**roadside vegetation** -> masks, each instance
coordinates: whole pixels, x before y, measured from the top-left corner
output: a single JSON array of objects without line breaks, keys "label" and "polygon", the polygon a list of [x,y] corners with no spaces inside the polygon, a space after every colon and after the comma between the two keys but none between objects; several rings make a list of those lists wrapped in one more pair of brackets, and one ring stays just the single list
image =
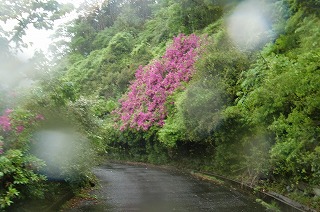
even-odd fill
[{"label": "roadside vegetation", "polygon": [[[3,112],[0,118],[0,205],[3,209],[21,197],[45,197],[44,193],[49,174],[44,170],[54,170],[59,166],[57,174],[75,190],[94,181],[89,170],[103,157],[115,160],[124,160],[174,165],[195,170],[218,173],[266,190],[272,189],[320,211],[320,92],[320,4],[318,0],[303,1],[297,0],[260,1],[264,5],[260,12],[268,14],[270,27],[256,37],[249,38],[249,42],[237,43],[230,33],[231,16],[244,3],[240,1],[173,0],[110,0],[99,5],[89,4],[82,7],[83,11],[76,20],[61,27],[56,33],[48,54],[39,52],[29,61],[19,63],[31,65],[33,71],[27,77],[35,82],[29,93],[17,87],[7,86],[0,87],[0,107]],[[74,133],[73,137],[67,141],[78,148],[72,159],[56,164],[34,152],[35,135],[40,132],[63,129],[63,133]],[[7,34],[0,34],[2,48],[0,57],[16,61],[11,43],[16,42],[15,48],[22,47],[20,34],[11,34],[17,37],[11,41],[6,38]],[[11,98],[14,90],[18,98]],[[61,12],[68,12],[66,5]]]}]

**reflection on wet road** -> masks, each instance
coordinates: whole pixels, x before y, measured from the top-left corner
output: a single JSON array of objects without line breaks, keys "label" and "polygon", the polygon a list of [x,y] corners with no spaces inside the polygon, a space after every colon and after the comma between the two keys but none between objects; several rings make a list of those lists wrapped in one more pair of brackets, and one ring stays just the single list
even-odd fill
[{"label": "reflection on wet road", "polygon": [[108,164],[96,168],[94,172],[100,180],[100,184],[101,188],[95,191],[95,195],[99,198],[99,204],[85,204],[75,210],[80,211],[131,211],[154,212],[177,211],[188,211],[192,212],[199,211],[247,211],[265,211],[252,197],[248,197],[237,191],[233,190],[207,182],[195,179],[189,175],[172,171],[141,166],[134,166],[119,164]]}]

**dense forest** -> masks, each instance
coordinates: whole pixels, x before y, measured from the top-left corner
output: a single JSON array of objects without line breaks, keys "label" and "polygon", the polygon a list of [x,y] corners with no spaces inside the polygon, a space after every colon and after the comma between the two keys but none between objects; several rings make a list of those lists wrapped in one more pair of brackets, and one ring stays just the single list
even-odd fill
[{"label": "dense forest", "polygon": [[[6,208],[20,198],[46,198],[50,178],[64,179],[75,190],[90,183],[94,177],[89,170],[103,158],[173,165],[182,168],[212,172],[233,178],[260,189],[276,191],[316,209],[320,209],[320,45],[320,0],[282,0],[263,1],[177,0],[107,0],[99,4],[87,3],[78,8],[78,16],[75,20],[65,24],[56,31],[48,53],[38,51],[28,62],[17,59],[16,51],[27,46],[22,39],[29,24],[38,29],[52,27],[53,21],[73,10],[72,6],[59,4],[53,1],[21,1],[15,3],[1,2],[1,21],[19,20],[10,32],[0,27],[1,62],[0,69],[0,158],[0,208]],[[57,140],[57,131],[64,142],[63,149],[52,146],[46,148],[40,145],[50,145],[50,141],[39,141],[43,137]],[[32,86],[22,87],[1,71],[8,70],[19,79],[32,81]],[[60,160],[54,159],[58,151]]]}]

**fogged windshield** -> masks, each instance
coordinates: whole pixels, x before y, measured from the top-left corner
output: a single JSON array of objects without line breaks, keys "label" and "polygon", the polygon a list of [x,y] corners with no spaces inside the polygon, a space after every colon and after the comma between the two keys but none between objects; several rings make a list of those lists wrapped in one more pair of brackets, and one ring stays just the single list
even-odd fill
[{"label": "fogged windshield", "polygon": [[[320,94],[320,15],[320,4],[318,0],[261,0],[175,0],[20,0],[12,1],[2,0],[0,4],[0,210],[20,211],[24,208],[30,211],[56,211],[60,210],[97,211],[259,211],[263,210],[282,211],[292,207],[304,210],[320,210],[320,148],[319,144]],[[265,191],[274,198],[266,198]]]}]

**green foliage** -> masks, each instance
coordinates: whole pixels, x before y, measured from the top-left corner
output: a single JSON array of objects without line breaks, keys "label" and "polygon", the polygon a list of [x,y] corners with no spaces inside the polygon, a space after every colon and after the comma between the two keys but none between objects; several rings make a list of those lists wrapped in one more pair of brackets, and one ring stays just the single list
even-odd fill
[{"label": "green foliage", "polygon": [[[295,184],[299,182],[307,182],[313,184],[319,184],[318,168],[313,165],[317,159],[316,149],[318,145],[319,135],[319,125],[317,120],[319,119],[319,88],[320,82],[319,73],[319,66],[316,65],[319,58],[319,50],[313,46],[319,43],[319,32],[320,20],[312,15],[306,16],[300,11],[290,18],[288,22],[288,29],[290,33],[295,25],[294,33],[281,36],[276,42],[274,46],[270,46],[265,48],[255,65],[246,73],[246,77],[242,83],[244,94],[238,103],[244,110],[248,120],[253,124],[263,126],[267,128],[269,132],[275,134],[275,143],[270,150],[272,172],[279,177],[290,181]],[[283,54],[275,54],[280,52]]]},{"label": "green foliage", "polygon": [[32,137],[34,131],[41,123],[43,116],[39,114],[34,114],[31,112],[21,108],[17,108],[14,110],[7,110],[6,114],[8,127],[0,130],[0,154],[0,209],[6,208],[6,207],[11,205],[17,198],[43,198],[45,188],[44,185],[45,177],[38,174],[39,169],[45,165],[45,163],[32,155],[28,153]]},{"label": "green foliage", "polygon": [[147,162],[155,164],[165,164],[169,162],[169,157],[168,152],[166,146],[163,146],[163,144],[158,142],[152,142],[148,141],[148,142],[146,145],[146,152],[148,156],[147,158]]},{"label": "green foliage", "polygon": [[[66,79],[71,82],[77,85],[76,89],[78,94],[80,93],[93,96],[98,95],[107,97],[116,97],[125,91],[129,81],[134,76],[130,69],[133,63],[129,57],[134,45],[133,38],[131,34],[124,32],[119,32],[112,37],[107,46],[108,47],[97,50],[91,52],[86,58],[72,64],[67,72]],[[92,88],[95,88],[94,94],[92,92]]]},{"label": "green foliage", "polygon": [[86,56],[93,50],[92,46],[92,42],[94,41],[96,34],[96,32],[94,28],[88,23],[79,19],[78,20],[75,25],[70,31],[75,34],[75,35],[70,45],[71,50],[74,52],[80,53],[81,55]]},{"label": "green foliage", "polygon": [[50,140],[50,136],[55,136],[49,131],[44,131],[40,132],[48,137],[44,140],[36,139],[36,144],[31,148],[31,152],[39,158],[46,162],[46,167],[41,168],[39,171],[47,176],[51,180],[63,180],[67,182],[71,187],[75,191],[87,185],[93,177],[93,174],[91,172],[91,168],[96,164],[98,159],[96,155],[95,147],[92,142],[91,142],[82,135],[71,131],[61,131],[52,132],[57,134],[56,138],[61,138],[54,141]]},{"label": "green foliage", "polygon": [[175,147],[178,141],[185,140],[186,138],[187,129],[184,122],[181,107],[181,103],[184,98],[185,98],[185,94],[184,92],[180,92],[178,91],[167,99],[167,107],[169,111],[169,114],[165,121],[165,125],[160,129],[158,133],[159,141],[166,145],[166,146],[170,148]]},{"label": "green foliage", "polygon": [[44,193],[44,189],[43,185],[45,177],[36,173],[38,169],[44,166],[44,162],[30,155],[24,153],[19,150],[7,150],[4,155],[0,155],[0,209],[3,209],[9,206],[18,198],[27,197],[31,198],[34,197],[39,198],[43,197]]},{"label": "green foliage", "polygon": [[110,41],[117,32],[118,31],[114,28],[106,28],[103,30],[98,32],[95,38],[92,43],[93,49],[97,50],[99,49],[106,48],[108,45]]},{"label": "green foliage", "polygon": [[299,0],[287,0],[291,3],[291,7],[295,10],[297,11],[298,10],[301,8],[302,8],[308,12],[309,13],[314,13],[318,15],[320,15],[319,11],[320,7],[320,3],[319,0],[311,0],[307,1]]},{"label": "green foliage", "polygon": [[89,11],[78,17],[78,18],[72,26],[68,27],[68,31],[70,35],[71,41],[70,45],[72,53],[80,53],[81,55],[88,56],[91,51],[107,47],[108,44],[113,36],[118,33],[129,33],[133,35],[137,34],[139,29],[141,29],[146,20],[151,17],[151,5],[155,4],[155,0],[144,0],[138,1],[132,0],[128,1],[120,0],[118,1],[106,1],[99,7],[96,5],[86,5],[89,7],[84,9]]},{"label": "green foliage", "polygon": [[109,43],[108,47],[109,49],[107,50],[114,55],[116,57],[121,55],[130,53],[133,47],[132,45],[133,41],[133,36],[129,33],[121,32],[119,33],[118,33],[114,36],[112,38]]},{"label": "green foliage", "polygon": [[[55,89],[45,88],[44,92],[40,92],[41,95],[36,95],[30,96],[30,99],[23,104],[23,107],[42,114],[45,118],[41,127],[37,127],[37,132],[33,136],[32,146],[28,147],[32,153],[46,162],[47,166],[41,169],[40,172],[49,176],[54,175],[57,179],[64,180],[75,190],[87,185],[92,179],[91,169],[98,161],[97,153],[105,152],[101,142],[102,139],[96,134],[99,129],[99,124],[94,113],[95,100],[88,99],[81,97],[73,98],[69,98],[69,95],[61,95],[60,97],[63,103],[59,103],[52,96],[57,90],[61,89],[61,85],[57,84]],[[62,84],[63,94],[68,94],[69,89],[73,91],[72,86]],[[44,133],[46,139],[42,140],[36,136],[40,133]],[[114,107],[110,101],[106,107]],[[52,137],[50,132],[56,133],[57,137]]]},{"label": "green foliage", "polygon": [[72,82],[58,82],[58,86],[56,86],[51,94],[51,98],[57,106],[58,105],[65,105],[69,100],[71,101],[75,101],[76,99],[76,95],[74,85]]},{"label": "green foliage", "polygon": [[243,172],[246,168],[244,164],[245,159],[246,155],[245,152],[245,148],[242,143],[244,137],[249,134],[249,127],[245,122],[239,113],[239,110],[229,110],[233,107],[228,107],[226,111],[223,114],[223,118],[220,125],[218,129],[214,134],[215,138],[215,143],[216,147],[214,157],[214,165],[218,171],[227,174],[231,174],[235,175]]},{"label": "green foliage", "polygon": [[151,43],[152,45],[157,46],[160,44],[164,44],[170,39],[174,36],[184,32],[184,26],[179,16],[179,5],[173,2],[163,1],[162,5],[155,15],[153,19],[147,21],[145,25],[145,30],[142,31],[139,36],[141,40],[147,43]]},{"label": "green foliage", "polygon": [[219,18],[222,16],[222,5],[220,5],[216,3],[211,1],[199,0],[195,1],[189,0],[178,0],[180,1],[176,1],[181,5],[180,14],[181,18],[183,21],[183,26],[187,27],[187,32],[185,33],[191,33],[197,30],[200,30],[204,28],[208,25],[214,22]]},{"label": "green foliage", "polygon": [[100,117],[102,118],[106,116],[112,112],[112,111],[116,109],[117,105],[117,103],[112,100],[105,101],[104,99],[97,99],[99,100],[95,101],[91,109],[93,114],[98,117]]},{"label": "green foliage", "polygon": [[161,142],[167,143],[168,146],[175,146],[177,141],[184,140],[201,142],[208,141],[209,143],[213,140],[214,132],[221,129],[221,125],[223,121],[222,112],[226,107],[232,103],[236,96],[238,86],[237,81],[240,73],[249,67],[249,60],[245,55],[238,52],[228,40],[224,31],[218,30],[214,37],[214,43],[210,37],[207,42],[210,43],[205,49],[203,54],[196,63],[196,67],[197,71],[193,80],[181,94],[177,95],[167,101],[174,103],[174,108],[171,115],[167,118],[165,126],[159,131],[159,138]]},{"label": "green foliage", "polygon": [[136,63],[140,62],[143,65],[147,64],[153,58],[153,54],[150,49],[150,47],[147,43],[143,43],[143,42],[135,45],[131,53],[131,56],[134,61],[136,61]]},{"label": "green foliage", "polygon": [[256,202],[260,203],[260,204],[266,208],[266,211],[271,212],[281,212],[281,210],[280,210],[278,205],[274,202],[268,203],[260,199],[256,199]]},{"label": "green foliage", "polygon": [[[74,26],[69,27],[68,31],[74,35],[70,44],[72,53],[68,56],[71,63],[66,74],[67,81],[75,83],[77,92],[83,94],[92,96],[97,95],[107,98],[117,98],[124,93],[130,81],[133,77],[133,71],[140,65],[146,64],[155,56],[161,55],[165,49],[167,42],[174,36],[180,33],[190,33],[196,30],[204,28],[208,24],[221,16],[221,10],[220,6],[216,6],[212,3],[201,1],[195,3],[191,1],[183,1],[179,2],[169,1],[157,2],[149,0],[143,1],[129,1],[122,4],[121,2],[110,2],[103,4],[101,8],[95,10],[84,17],[79,17]],[[108,19],[111,7],[117,8],[112,16],[112,21]],[[100,20],[103,26],[97,26],[96,20]],[[102,20],[103,18],[102,14],[105,14],[106,20]],[[154,17],[150,20],[153,11]],[[90,92],[95,89],[94,95]],[[198,9],[193,12],[194,7]],[[150,8],[154,8],[152,12]],[[81,58],[81,55],[86,57]]]},{"label": "green foliage", "polygon": [[0,88],[0,111],[4,111],[6,109],[6,105],[5,107],[7,100],[7,96],[5,94],[5,89],[1,87]]},{"label": "green foliage", "polygon": [[225,106],[228,98],[225,92],[225,87],[222,82],[211,80],[205,80],[203,81],[198,81],[191,84],[186,91],[186,96],[182,103],[181,102],[181,107],[184,123],[186,126],[188,132],[188,136],[191,141],[203,141],[210,137],[212,134],[220,124],[221,120],[221,111]]},{"label": "green foliage", "polygon": [[3,136],[5,141],[3,147],[5,151],[11,149],[16,149],[20,150],[24,152],[28,150],[32,137],[32,135],[36,128],[40,126],[42,124],[40,119],[37,117],[41,114],[36,114],[31,112],[31,111],[21,108],[17,108],[11,112],[9,116],[10,120],[11,130],[5,133],[4,132],[0,132]]}]

